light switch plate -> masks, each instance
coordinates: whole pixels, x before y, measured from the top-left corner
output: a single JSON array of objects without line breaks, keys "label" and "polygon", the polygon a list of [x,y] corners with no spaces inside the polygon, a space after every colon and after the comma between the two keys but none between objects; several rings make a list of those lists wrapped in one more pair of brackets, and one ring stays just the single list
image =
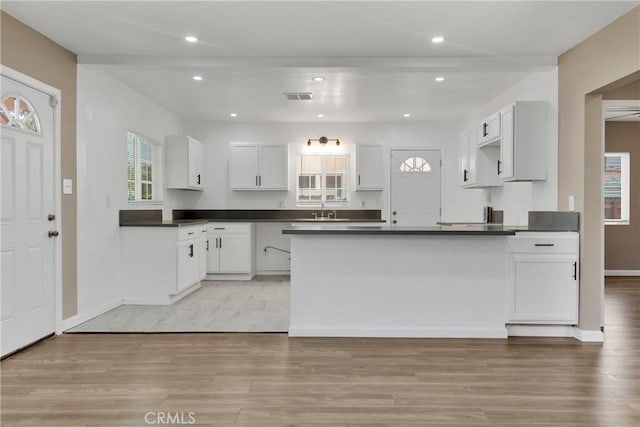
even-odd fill
[{"label": "light switch plate", "polygon": [[63,179],[63,194],[73,194],[73,187],[72,180],[70,179]]},{"label": "light switch plate", "polygon": [[568,201],[569,209],[567,210],[571,211],[575,211],[575,199],[574,195],[569,195]]}]

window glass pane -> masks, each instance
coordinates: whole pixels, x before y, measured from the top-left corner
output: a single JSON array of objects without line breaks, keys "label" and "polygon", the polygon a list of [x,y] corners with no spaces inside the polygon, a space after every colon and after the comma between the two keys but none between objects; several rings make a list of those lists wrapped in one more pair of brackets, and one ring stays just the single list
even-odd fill
[{"label": "window glass pane", "polygon": [[[320,203],[324,201],[331,202],[342,201],[346,201],[346,180],[348,160],[348,156],[337,156],[329,155],[325,156],[317,155],[301,155],[298,160],[299,171],[298,182],[298,201]],[[323,197],[323,187],[324,189],[324,200]]]},{"label": "window glass pane", "polygon": [[20,96],[7,96],[0,105],[0,112],[1,124],[36,133],[40,133],[40,124],[38,116],[36,112],[28,100]]},{"label": "window glass pane", "polygon": [[607,155],[605,159],[604,188],[604,199],[605,219],[614,220],[618,220],[622,219],[622,156],[617,156]]}]

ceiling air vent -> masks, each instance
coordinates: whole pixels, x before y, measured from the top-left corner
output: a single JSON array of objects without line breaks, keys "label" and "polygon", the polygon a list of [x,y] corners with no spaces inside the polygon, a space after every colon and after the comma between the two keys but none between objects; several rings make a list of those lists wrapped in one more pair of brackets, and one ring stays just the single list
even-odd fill
[{"label": "ceiling air vent", "polygon": [[285,97],[289,100],[294,101],[309,101],[313,99],[313,94],[310,92],[291,92],[289,93],[284,93]]}]

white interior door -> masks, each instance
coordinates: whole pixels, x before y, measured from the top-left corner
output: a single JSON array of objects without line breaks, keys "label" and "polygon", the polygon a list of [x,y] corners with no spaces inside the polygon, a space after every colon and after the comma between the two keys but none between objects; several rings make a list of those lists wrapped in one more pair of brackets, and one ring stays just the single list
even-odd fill
[{"label": "white interior door", "polygon": [[54,111],[50,104],[50,96],[2,75],[2,102],[0,106],[1,140],[2,194],[1,219],[1,315],[0,320],[1,354],[6,355],[55,331],[54,286],[55,282],[54,239],[48,232],[56,229],[54,193]]},{"label": "white interior door", "polygon": [[441,188],[440,183],[441,179],[440,150],[391,150],[391,223],[395,226],[435,226],[440,219]]}]

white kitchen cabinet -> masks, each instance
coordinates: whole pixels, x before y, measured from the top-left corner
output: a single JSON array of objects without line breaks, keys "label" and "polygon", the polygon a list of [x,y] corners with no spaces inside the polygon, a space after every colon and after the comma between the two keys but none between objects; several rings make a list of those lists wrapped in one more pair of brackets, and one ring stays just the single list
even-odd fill
[{"label": "white kitchen cabinet", "polygon": [[578,245],[578,233],[519,233],[509,239],[509,264],[507,309],[508,323],[525,324],[557,324],[572,325],[578,323],[579,270]]},{"label": "white kitchen cabinet", "polygon": [[229,178],[231,190],[288,190],[288,144],[236,143],[231,143],[230,148]]},{"label": "white kitchen cabinet", "polygon": [[252,278],[255,274],[255,225],[247,223],[209,223],[208,232],[209,249],[207,256],[206,272],[209,274],[216,274],[237,275],[236,278],[241,279]]},{"label": "white kitchen cabinet", "polygon": [[501,136],[501,113],[499,112],[493,114],[482,121],[479,128],[479,134],[478,145],[482,147],[493,143],[499,140]]},{"label": "white kitchen cabinet", "polygon": [[379,191],[384,189],[384,167],[383,150],[381,146],[364,144],[358,144],[356,151],[356,189],[359,191]]},{"label": "white kitchen cabinet", "polygon": [[206,276],[205,266],[206,254],[207,225],[182,225],[178,227],[121,227],[121,251],[123,270],[122,284],[125,304],[156,304],[163,305],[170,304],[193,290]]},{"label": "white kitchen cabinet", "polygon": [[205,160],[204,145],[200,142],[191,137],[187,136],[174,135],[166,137],[165,144],[166,174],[166,188],[171,189],[200,190],[204,190],[204,164]]},{"label": "white kitchen cabinet", "polygon": [[497,163],[499,156],[499,148],[487,146],[480,149],[477,143],[477,134],[473,131],[463,131],[459,138],[459,169],[460,184],[465,188],[481,188],[499,186],[503,185],[502,180],[497,176],[496,169]]},{"label": "white kitchen cabinet", "polygon": [[546,154],[548,138],[548,120],[547,103],[543,101],[514,102],[500,112],[501,122],[500,155],[498,166],[498,173],[503,181],[527,181],[546,180],[547,174],[546,161]]}]

